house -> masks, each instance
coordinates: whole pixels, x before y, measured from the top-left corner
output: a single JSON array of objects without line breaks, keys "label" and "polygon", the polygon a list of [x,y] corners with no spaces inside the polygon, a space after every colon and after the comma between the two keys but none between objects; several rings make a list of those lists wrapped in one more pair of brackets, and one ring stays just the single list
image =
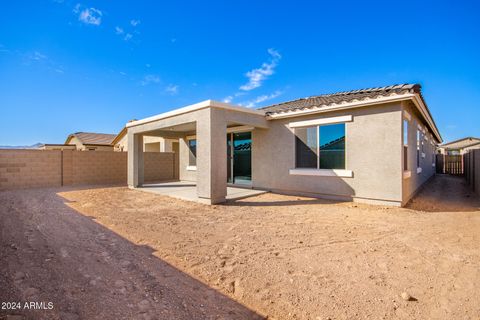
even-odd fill
[{"label": "house", "polygon": [[[162,137],[150,136],[144,136],[143,143],[144,141],[144,152],[175,152],[178,148],[178,139],[166,139]],[[112,142],[113,148],[114,146],[114,151],[128,151],[127,134],[127,127],[124,127],[114,139]]]},{"label": "house", "polygon": [[468,137],[457,140],[443,144],[438,147],[438,153],[442,154],[453,155],[462,155],[473,149],[480,149],[480,138]]},{"label": "house", "polygon": [[128,149],[128,185],[132,188],[143,187],[143,146],[145,134],[179,140],[179,180],[194,181],[198,198],[210,204],[225,202],[228,186],[240,186],[286,194],[301,195],[340,200],[400,206],[404,205],[435,172],[435,151],[442,138],[422,95],[420,84],[405,84],[365,89],[308,97],[257,109],[252,109],[209,100],[147,118],[127,123]]},{"label": "house", "polygon": [[37,149],[42,150],[76,150],[77,146],[73,144],[40,144]]},{"label": "house", "polygon": [[94,133],[86,132],[78,132],[69,135],[65,141],[64,145],[76,145],[76,150],[85,151],[113,151],[113,147],[112,142],[116,136],[115,134]]}]

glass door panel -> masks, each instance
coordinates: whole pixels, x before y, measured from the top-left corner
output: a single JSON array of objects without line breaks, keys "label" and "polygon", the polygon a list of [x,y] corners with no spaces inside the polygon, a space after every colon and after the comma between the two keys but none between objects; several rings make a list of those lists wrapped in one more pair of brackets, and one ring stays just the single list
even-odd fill
[{"label": "glass door panel", "polygon": [[251,184],[251,132],[243,132],[239,133],[233,133],[233,183],[238,184]]}]

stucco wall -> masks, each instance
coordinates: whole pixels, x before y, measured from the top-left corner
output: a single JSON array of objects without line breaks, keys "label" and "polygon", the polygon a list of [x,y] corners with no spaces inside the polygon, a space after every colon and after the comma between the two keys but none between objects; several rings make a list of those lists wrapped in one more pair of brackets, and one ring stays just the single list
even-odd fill
[{"label": "stucco wall", "polygon": [[[428,140],[423,139],[425,157],[420,156],[420,164],[421,172],[417,173],[417,157],[416,153],[417,147],[417,130],[419,125],[424,129],[428,130],[428,127],[422,122],[417,110],[409,104],[403,104],[403,108],[411,115],[411,120],[409,121],[408,132],[408,171],[410,171],[410,177],[403,178],[403,204],[405,204],[414,196],[421,186],[431,178],[435,173],[436,168],[431,164],[435,163],[435,159],[432,160],[432,155],[434,155],[436,147],[432,145],[431,132],[427,131]],[[402,121],[402,135],[403,133],[403,119]]]},{"label": "stucco wall", "polygon": [[190,170],[188,169],[189,165],[189,154],[188,141],[186,137],[186,136],[180,139],[179,140],[179,174],[180,180],[191,181],[195,181],[197,180],[197,176],[196,171]]},{"label": "stucco wall", "polygon": [[[63,185],[112,184],[127,184],[127,153],[121,152],[87,152],[66,150],[62,151],[56,150],[0,150],[0,190],[19,188],[44,187],[57,187]],[[175,178],[175,153],[156,153],[145,153],[144,157],[145,165],[145,181],[153,181],[170,180]]]},{"label": "stucco wall", "polygon": [[[379,200],[392,202],[400,204],[402,200],[401,137],[401,103],[380,105],[372,107],[325,113],[270,121],[270,130],[255,129],[252,134],[252,178],[254,187],[289,193],[303,193],[336,198],[355,199],[362,200],[366,202]],[[352,115],[354,121],[346,123],[346,169],[353,171],[353,178],[316,176],[290,175],[288,170],[295,167],[295,141],[293,130],[288,126],[290,122],[341,116]]]}]

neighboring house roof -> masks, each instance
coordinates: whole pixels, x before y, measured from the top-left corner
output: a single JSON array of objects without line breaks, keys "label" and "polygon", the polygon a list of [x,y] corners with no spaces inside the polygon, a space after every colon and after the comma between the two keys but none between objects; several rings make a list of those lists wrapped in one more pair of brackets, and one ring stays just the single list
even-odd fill
[{"label": "neighboring house roof", "polygon": [[442,138],[421,93],[421,86],[418,84],[400,84],[388,86],[363,89],[326,94],[298,99],[257,109],[265,112],[270,118],[277,118],[289,116],[294,116],[301,113],[306,114],[311,113],[324,112],[344,108],[350,108],[360,106],[366,106],[381,103],[385,103],[412,99],[435,135],[438,141],[441,142]]},{"label": "neighboring house roof", "polygon": [[70,141],[74,136],[84,144],[87,145],[106,145],[110,146],[117,135],[113,134],[96,133],[82,132],[78,132],[69,135],[65,143],[65,144],[69,144]]},{"label": "neighboring house roof", "polygon": [[320,149],[325,150],[331,150],[344,149],[345,145],[345,136],[344,136],[337,139],[324,144],[320,146]]},{"label": "neighboring house roof", "polygon": [[467,137],[460,139],[449,142],[441,145],[440,148],[451,149],[461,149],[475,145],[479,143],[480,143],[480,138],[470,137]]}]

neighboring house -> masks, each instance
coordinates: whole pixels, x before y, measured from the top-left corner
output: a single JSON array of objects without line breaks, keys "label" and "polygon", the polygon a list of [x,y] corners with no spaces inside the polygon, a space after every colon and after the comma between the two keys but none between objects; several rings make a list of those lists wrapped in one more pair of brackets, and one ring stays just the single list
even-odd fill
[{"label": "neighboring house", "polygon": [[68,145],[72,144],[76,146],[76,150],[83,151],[113,151],[114,149],[112,143],[116,136],[115,134],[94,133],[84,132],[78,132],[69,135],[66,140],[64,144]]},{"label": "neighboring house", "polygon": [[[178,149],[178,139],[166,139],[162,137],[150,136],[144,136],[144,152],[174,152],[176,146]],[[128,128],[124,127],[115,138],[112,142],[112,144],[114,147],[114,151],[128,151],[127,134],[127,129]]]},{"label": "neighboring house", "polygon": [[420,85],[405,84],[392,86],[343,92],[304,98],[258,109],[251,109],[209,100],[127,124],[128,148],[128,183],[130,187],[140,187],[143,183],[143,152],[144,136],[153,134],[166,139],[179,139],[180,180],[196,181],[197,196],[209,203],[225,202],[227,185],[239,185],[286,194],[302,195],[341,200],[401,206],[405,204],[435,172],[435,148],[443,140],[422,96]]},{"label": "neighboring house", "polygon": [[76,150],[77,146],[73,144],[42,144],[36,149],[45,150]]},{"label": "neighboring house", "polygon": [[452,155],[460,155],[464,154],[470,150],[475,149],[480,149],[480,138],[467,137],[457,140],[443,144],[438,147],[438,153]]}]

